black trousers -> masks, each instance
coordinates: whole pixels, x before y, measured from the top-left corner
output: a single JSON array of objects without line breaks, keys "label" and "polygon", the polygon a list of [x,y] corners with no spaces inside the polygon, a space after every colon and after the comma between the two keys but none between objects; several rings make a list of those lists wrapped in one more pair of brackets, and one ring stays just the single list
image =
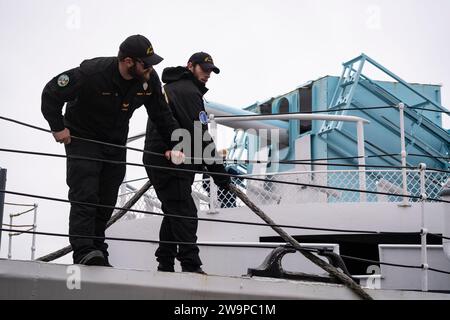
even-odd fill
[{"label": "black trousers", "polygon": [[[148,176],[154,187],[158,197],[162,204],[162,210],[164,214],[176,215],[197,218],[197,209],[191,195],[191,187],[194,180],[195,174],[189,173],[179,173],[162,170],[154,169],[146,167]],[[168,265],[173,265],[175,258],[180,261],[181,266],[185,268],[195,268],[201,266],[202,262],[199,256],[199,249],[197,245],[173,244],[160,244],[155,253],[158,262]],[[197,243],[197,235],[198,221],[195,219],[174,218],[165,216],[162,221],[159,235],[160,241],[182,242]],[[144,157],[144,164],[151,164],[161,166],[173,166],[168,161],[160,157],[146,154]]]},{"label": "black trousers", "polygon": [[[69,200],[112,206],[116,205],[119,188],[124,179],[126,168],[125,164],[114,164],[103,162],[67,158],[67,184],[69,187]],[[113,209],[95,207],[86,205],[76,204],[71,204],[69,223],[69,234],[74,235],[104,237],[107,223],[111,217]],[[69,156],[79,156],[119,161],[126,161],[126,151],[119,148],[105,146],[93,143],[85,142],[73,139],[70,145],[66,145],[66,154]],[[84,255],[93,250],[101,250],[107,258],[108,254],[107,250],[108,246],[104,240],[96,240],[70,237],[70,242],[73,249],[73,257],[74,263],[78,263]]]}]

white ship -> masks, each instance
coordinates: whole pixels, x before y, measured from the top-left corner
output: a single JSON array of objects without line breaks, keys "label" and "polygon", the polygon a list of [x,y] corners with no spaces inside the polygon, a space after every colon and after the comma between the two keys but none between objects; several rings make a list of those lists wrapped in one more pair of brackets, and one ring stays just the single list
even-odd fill
[{"label": "white ship", "polygon": [[[304,247],[319,252],[321,258],[331,263],[356,281],[373,299],[450,299],[450,184],[449,163],[450,133],[442,128],[442,114],[450,112],[440,105],[440,86],[408,83],[364,54],[346,63],[341,77],[328,76],[307,83],[285,94],[243,109],[236,109],[207,101],[207,110],[210,117],[210,130],[215,136],[218,123],[235,129],[234,143],[228,148],[228,170],[241,176],[233,180],[249,199]],[[235,196],[217,189],[213,183],[199,175],[191,191],[198,207],[199,222],[198,241],[206,275],[179,272],[171,273],[156,272],[155,243],[109,240],[110,262],[115,268],[74,266],[38,261],[0,260],[0,299],[7,299],[93,299],[98,298],[119,299],[359,299],[357,295],[300,254],[286,246],[286,242]],[[108,229],[107,238],[158,240],[161,208],[154,191],[151,187],[131,208],[140,212],[130,212]],[[122,184],[118,207],[126,206],[147,182],[144,178]],[[369,64],[383,73],[391,81],[374,81],[364,71]],[[248,176],[261,180],[247,180]],[[209,219],[229,221],[214,222]]]}]

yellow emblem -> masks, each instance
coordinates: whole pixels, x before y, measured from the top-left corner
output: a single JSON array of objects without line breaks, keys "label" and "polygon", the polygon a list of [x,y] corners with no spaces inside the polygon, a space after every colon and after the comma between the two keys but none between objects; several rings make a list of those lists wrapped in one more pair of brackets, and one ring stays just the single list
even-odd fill
[{"label": "yellow emblem", "polygon": [[154,52],[152,47],[150,47],[146,50],[148,51],[146,52],[148,56],[153,55]]}]

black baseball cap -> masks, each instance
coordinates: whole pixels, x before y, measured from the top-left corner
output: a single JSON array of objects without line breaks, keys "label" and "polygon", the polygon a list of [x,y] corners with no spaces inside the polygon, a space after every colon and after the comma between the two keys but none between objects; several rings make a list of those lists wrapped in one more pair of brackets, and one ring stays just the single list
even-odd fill
[{"label": "black baseball cap", "polygon": [[215,66],[212,57],[208,53],[202,52],[198,52],[193,54],[190,58],[188,62],[190,62],[198,64],[205,70],[211,70],[217,74],[218,74],[220,73],[220,69]]},{"label": "black baseball cap", "polygon": [[149,40],[145,37],[141,35],[137,34],[138,35],[133,35],[124,40],[120,46],[120,51],[131,58],[135,58],[139,59],[143,61],[145,66],[150,66],[159,64],[163,59],[163,58],[156,54],[154,52],[152,45]]}]

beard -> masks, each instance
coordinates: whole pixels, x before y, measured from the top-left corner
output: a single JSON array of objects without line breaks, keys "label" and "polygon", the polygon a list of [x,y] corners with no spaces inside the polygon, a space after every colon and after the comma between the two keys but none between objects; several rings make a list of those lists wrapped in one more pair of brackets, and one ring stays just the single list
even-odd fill
[{"label": "beard", "polygon": [[150,74],[151,70],[149,70],[145,72],[137,72],[136,64],[131,67],[128,68],[128,74],[140,82],[143,83],[147,82],[150,78]]}]

